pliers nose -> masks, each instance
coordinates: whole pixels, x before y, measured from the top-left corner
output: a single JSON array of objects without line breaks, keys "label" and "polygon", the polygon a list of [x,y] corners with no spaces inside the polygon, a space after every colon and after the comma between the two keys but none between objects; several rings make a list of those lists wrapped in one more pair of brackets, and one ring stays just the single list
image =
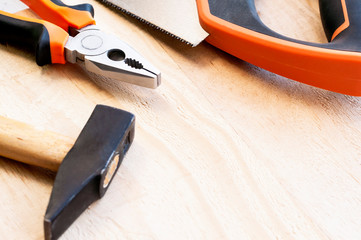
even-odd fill
[{"label": "pliers nose", "polygon": [[161,82],[161,75],[159,70],[127,44],[114,36],[103,32],[93,24],[80,30],[78,34],[69,38],[65,46],[65,57],[68,62],[74,63],[83,64],[88,71],[106,77],[141,86],[151,88],[157,88]]}]

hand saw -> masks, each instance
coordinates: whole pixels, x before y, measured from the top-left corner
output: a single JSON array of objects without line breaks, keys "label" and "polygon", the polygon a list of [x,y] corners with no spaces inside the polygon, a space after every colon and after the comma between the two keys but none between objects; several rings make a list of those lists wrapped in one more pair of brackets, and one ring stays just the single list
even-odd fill
[{"label": "hand saw", "polygon": [[[349,95],[361,96],[361,46],[359,42],[361,38],[361,2],[357,0],[319,0],[321,18],[329,43],[323,44],[301,41],[284,36],[270,29],[262,22],[257,13],[254,0],[195,0],[200,24],[209,35],[205,41],[241,59],[282,76],[324,89]],[[126,9],[138,0],[107,0],[120,7]],[[138,18],[148,19],[137,15]],[[166,19],[164,21],[169,23],[170,21]]]}]

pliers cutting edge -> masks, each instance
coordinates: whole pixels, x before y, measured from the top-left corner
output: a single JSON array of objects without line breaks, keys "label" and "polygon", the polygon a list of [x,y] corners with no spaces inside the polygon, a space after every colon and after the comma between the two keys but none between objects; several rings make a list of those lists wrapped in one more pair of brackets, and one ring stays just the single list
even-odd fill
[{"label": "pliers cutting edge", "polygon": [[44,20],[29,18],[20,16],[2,11],[0,11],[0,41],[4,43],[17,44],[35,51],[36,61],[39,66],[57,63],[63,64],[67,62],[83,65],[89,71],[102,76],[150,88],[155,88],[159,86],[161,77],[160,71],[151,64],[127,44],[114,36],[103,32],[95,26],[94,13],[92,5],[88,4],[82,4],[73,6],[69,6],[58,0],[20,0],[27,5]]}]

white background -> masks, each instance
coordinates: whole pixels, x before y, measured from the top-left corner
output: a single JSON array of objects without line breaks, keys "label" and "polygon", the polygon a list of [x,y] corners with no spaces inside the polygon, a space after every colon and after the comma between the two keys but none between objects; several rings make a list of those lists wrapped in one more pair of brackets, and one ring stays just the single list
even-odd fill
[{"label": "white background", "polygon": [[27,6],[20,1],[14,0],[0,0],[0,10],[2,10],[7,12],[14,13],[23,10],[27,8]]}]

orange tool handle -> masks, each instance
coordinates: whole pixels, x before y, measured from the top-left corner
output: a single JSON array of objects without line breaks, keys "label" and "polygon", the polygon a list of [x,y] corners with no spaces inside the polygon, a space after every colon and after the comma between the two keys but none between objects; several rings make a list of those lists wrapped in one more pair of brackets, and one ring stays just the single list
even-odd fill
[{"label": "orange tool handle", "polygon": [[18,46],[28,49],[34,53],[36,57],[36,61],[39,66],[52,63],[65,63],[64,48],[69,36],[68,33],[59,27],[49,22],[41,20],[23,17],[1,11],[0,12],[0,42]]},{"label": "orange tool handle", "polygon": [[198,12],[201,25],[209,34],[207,41],[217,47],[241,59],[283,76],[317,87],[349,95],[361,96],[361,46],[360,42],[361,32],[361,20],[360,13],[361,2],[357,0],[319,0],[321,15],[327,37],[332,42],[324,44],[311,43],[288,38],[273,31],[263,24],[258,15],[255,7],[254,0],[197,0]]},{"label": "orange tool handle", "polygon": [[20,0],[27,5],[36,13],[42,18],[47,21],[51,22],[67,31],[71,28],[80,29],[86,26],[95,24],[95,20],[93,19],[94,11],[92,5],[88,4],[83,4],[72,6],[66,5],[59,0]]}]

